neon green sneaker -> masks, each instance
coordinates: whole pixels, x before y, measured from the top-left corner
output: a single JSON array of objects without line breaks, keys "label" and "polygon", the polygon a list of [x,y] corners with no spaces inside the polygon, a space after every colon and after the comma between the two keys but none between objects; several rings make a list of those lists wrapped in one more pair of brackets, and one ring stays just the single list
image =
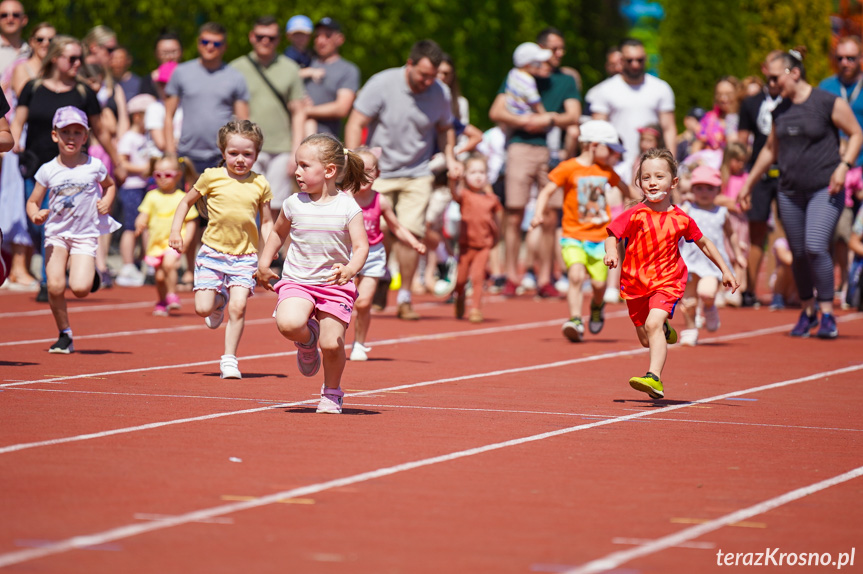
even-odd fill
[{"label": "neon green sneaker", "polygon": [[657,376],[650,372],[642,377],[632,377],[629,381],[630,386],[634,389],[646,393],[653,399],[660,399],[664,398],[663,384],[662,383]]},{"label": "neon green sneaker", "polygon": [[666,340],[668,344],[673,344],[677,343],[678,339],[678,335],[675,329],[670,325],[669,321],[666,321],[663,328],[664,330]]}]

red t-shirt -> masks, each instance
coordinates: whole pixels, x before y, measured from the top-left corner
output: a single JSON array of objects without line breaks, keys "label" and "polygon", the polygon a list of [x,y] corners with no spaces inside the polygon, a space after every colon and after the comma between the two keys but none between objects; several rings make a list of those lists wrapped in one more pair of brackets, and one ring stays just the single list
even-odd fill
[{"label": "red t-shirt", "polygon": [[692,218],[676,206],[666,212],[656,212],[644,204],[640,204],[617,216],[607,228],[607,233],[625,243],[625,254],[621,266],[621,296],[625,299],[635,299],[659,292],[678,298],[682,297],[686,286],[688,271],[679,251],[678,244],[680,238],[693,242],[702,238],[702,233]]}]

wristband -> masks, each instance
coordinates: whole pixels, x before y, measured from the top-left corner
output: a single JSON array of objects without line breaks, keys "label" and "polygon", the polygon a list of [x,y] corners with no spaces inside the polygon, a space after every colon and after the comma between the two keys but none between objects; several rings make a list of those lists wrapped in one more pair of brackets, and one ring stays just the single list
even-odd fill
[{"label": "wristband", "polygon": [[841,162],[850,170],[851,168],[852,170],[854,166],[849,162],[844,160]]}]

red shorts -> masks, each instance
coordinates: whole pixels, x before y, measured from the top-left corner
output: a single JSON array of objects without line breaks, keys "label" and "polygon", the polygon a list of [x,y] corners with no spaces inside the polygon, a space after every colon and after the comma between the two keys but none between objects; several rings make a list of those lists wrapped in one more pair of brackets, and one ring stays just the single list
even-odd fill
[{"label": "red shorts", "polygon": [[626,300],[630,317],[635,326],[643,326],[651,309],[661,309],[669,313],[669,318],[673,317],[673,313],[679,299],[662,292],[656,292],[648,296]]},{"label": "red shorts", "polygon": [[349,325],[354,303],[358,295],[354,283],[350,282],[344,285],[311,285],[301,284],[282,279],[273,288],[278,294],[277,307],[283,300],[293,297],[302,298],[311,301],[316,309],[332,315]]}]

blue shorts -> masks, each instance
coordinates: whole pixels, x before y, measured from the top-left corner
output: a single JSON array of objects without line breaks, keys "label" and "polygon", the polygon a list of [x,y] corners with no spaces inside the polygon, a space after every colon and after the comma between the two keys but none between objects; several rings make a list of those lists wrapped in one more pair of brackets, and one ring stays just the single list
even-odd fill
[{"label": "blue shorts", "polygon": [[209,290],[221,291],[223,287],[241,286],[249,289],[251,295],[254,291],[255,283],[254,274],[257,270],[258,264],[258,258],[257,253],[235,255],[219,252],[206,245],[202,245],[196,257],[194,276],[194,291]]}]

